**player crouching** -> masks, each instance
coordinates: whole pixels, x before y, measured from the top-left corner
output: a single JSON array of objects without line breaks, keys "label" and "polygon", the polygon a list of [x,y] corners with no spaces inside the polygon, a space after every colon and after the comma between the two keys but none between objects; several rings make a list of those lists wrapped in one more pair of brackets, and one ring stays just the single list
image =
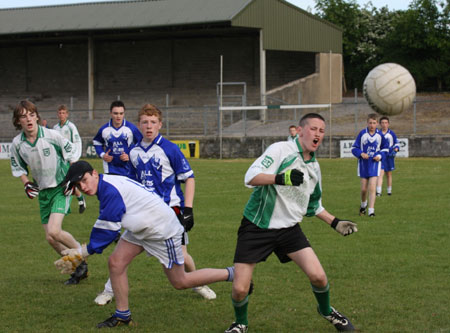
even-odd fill
[{"label": "player crouching", "polygon": [[162,265],[165,274],[172,285],[177,289],[185,289],[209,284],[220,281],[232,281],[234,277],[234,267],[228,267],[224,269],[202,269],[191,272],[185,272],[183,253],[181,247],[182,237],[184,230],[173,210],[156,194],[150,191],[140,184],[124,176],[100,174],[87,162],[79,161],[71,165],[65,179],[65,186],[67,190],[75,186],[79,187],[83,193],[91,196],[96,195],[100,203],[100,214],[92,229],[89,244],[83,245],[81,251],[74,249],[66,250],[67,256],[56,261],[55,265],[62,273],[69,272],[76,267],[87,257],[95,253],[101,253],[111,243],[115,240],[122,227],[125,231],[108,261],[110,278],[116,301],[116,311],[111,317],[98,324],[97,328],[112,327],[123,325],[132,325],[131,313],[129,309],[127,267],[137,255],[145,251],[147,255],[156,257]]}]

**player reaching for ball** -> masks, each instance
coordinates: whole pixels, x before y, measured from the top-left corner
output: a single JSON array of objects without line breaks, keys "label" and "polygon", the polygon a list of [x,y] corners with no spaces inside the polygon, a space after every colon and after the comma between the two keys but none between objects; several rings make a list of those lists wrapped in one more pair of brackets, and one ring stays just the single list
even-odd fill
[{"label": "player reaching for ball", "polygon": [[376,114],[369,114],[367,120],[367,127],[360,131],[352,146],[352,154],[358,158],[357,174],[360,178],[361,196],[361,201],[359,213],[361,216],[366,214],[367,207],[368,209],[368,217],[375,217],[375,204],[377,179],[380,174],[381,166],[381,161],[389,150],[388,143],[382,134],[377,128],[378,122],[378,118]]},{"label": "player reaching for ball", "polygon": [[181,244],[184,230],[175,213],[158,195],[139,183],[125,176],[116,175],[100,174],[86,161],[79,161],[71,165],[65,179],[65,188],[69,189],[77,186],[86,194],[92,196],[96,195],[99,201],[100,210],[99,216],[92,229],[89,244],[83,246],[81,250],[71,249],[66,252],[67,256],[55,262],[56,267],[64,272],[71,271],[72,265],[77,266],[81,260],[95,253],[101,253],[108,245],[114,241],[122,228],[125,230],[109,259],[109,273],[116,302],[116,311],[111,317],[98,324],[98,328],[104,328],[133,324],[128,301],[128,285],[127,268],[136,256],[145,251],[147,255],[156,257],[162,265],[163,270],[172,286],[178,289],[186,289],[221,281],[233,281],[234,268],[218,269],[208,268],[185,273],[183,254]]},{"label": "player reaching for ball", "polygon": [[[79,156],[76,147],[68,140],[55,131],[39,125],[40,116],[35,105],[28,101],[22,101],[14,108],[13,119],[13,125],[22,132],[14,138],[11,147],[11,167],[13,176],[19,177],[24,185],[26,195],[31,199],[38,196],[41,220],[47,241],[59,255],[66,249],[75,248],[81,249],[81,246],[69,232],[62,230],[63,217],[70,212],[71,197],[66,197],[60,185],[63,181],[69,167],[69,162],[75,162]],[[88,273],[87,263],[83,262],[77,268],[70,278],[64,283],[67,285],[78,284],[80,280],[86,278]],[[30,172],[34,179],[30,180]]]},{"label": "player reaching for ball", "polygon": [[382,192],[382,187],[384,174],[386,174],[387,182],[387,194],[392,196],[392,171],[395,170],[395,157],[400,148],[399,142],[395,133],[389,128],[390,122],[388,117],[385,116],[380,118],[381,133],[388,142],[389,150],[382,160],[382,165],[380,175],[377,180],[376,196],[381,196]]},{"label": "player reaching for ball", "polygon": [[297,139],[293,142],[279,142],[271,145],[250,167],[245,176],[246,186],[255,188],[245,208],[238,236],[234,260],[235,266],[235,277],[232,290],[232,303],[235,314],[235,322],[224,332],[229,333],[242,333],[248,331],[248,311],[249,293],[253,272],[257,263],[264,261],[274,251],[281,263],[292,261],[304,271],[309,280],[318,303],[317,309],[320,315],[332,323],[338,331],[353,331],[354,327],[349,320],[330,305],[329,288],[328,280],[319,260],[299,225],[304,216],[316,216],[328,224],[340,234],[346,236],[358,230],[356,224],[350,221],[341,220],[327,212],[322,205],[321,171],[315,153],[323,139],[325,131],[325,121],[319,114],[309,113],[300,120]]}]

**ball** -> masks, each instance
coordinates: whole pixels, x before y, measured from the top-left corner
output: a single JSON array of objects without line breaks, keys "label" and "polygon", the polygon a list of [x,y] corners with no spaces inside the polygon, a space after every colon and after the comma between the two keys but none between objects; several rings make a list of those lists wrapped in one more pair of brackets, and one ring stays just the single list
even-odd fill
[{"label": "ball", "polygon": [[373,110],[382,115],[396,115],[401,113],[411,105],[415,97],[416,91],[416,87],[414,79],[407,69],[395,63],[386,63],[377,66],[370,71],[364,81],[363,86],[363,93],[368,103]]}]

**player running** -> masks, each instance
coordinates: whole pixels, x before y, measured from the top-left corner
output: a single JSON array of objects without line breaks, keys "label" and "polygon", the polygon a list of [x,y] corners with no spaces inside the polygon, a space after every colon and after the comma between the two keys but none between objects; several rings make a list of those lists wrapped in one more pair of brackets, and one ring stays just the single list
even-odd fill
[{"label": "player running", "polygon": [[[76,147],[77,154],[76,161],[81,157],[82,149],[82,141],[77,128],[74,123],[68,120],[69,114],[68,108],[64,105],[60,105],[57,109],[57,114],[59,121],[58,123],[54,125],[53,129],[58,131],[64,137],[73,143]],[[75,189],[74,194],[77,198],[79,207],[79,212],[80,214],[84,212],[86,208],[86,202],[84,197],[78,189]]]},{"label": "player running", "polygon": [[385,116],[380,118],[381,132],[384,137],[387,141],[389,146],[389,150],[382,160],[382,165],[380,175],[377,180],[376,196],[381,196],[382,192],[382,187],[384,174],[386,174],[387,180],[387,194],[392,196],[392,171],[395,170],[395,157],[400,148],[399,142],[395,133],[389,128],[390,122],[388,117]]},{"label": "player running", "polygon": [[367,120],[367,128],[360,131],[352,146],[352,154],[358,158],[358,162],[357,173],[360,178],[361,194],[361,201],[359,213],[361,216],[366,214],[366,209],[368,206],[368,217],[375,217],[375,211],[374,206],[375,204],[377,179],[380,174],[381,166],[381,161],[384,154],[388,152],[388,143],[382,134],[377,128],[378,122],[376,114],[369,114]]},{"label": "player running", "polygon": [[98,324],[99,328],[133,324],[128,301],[128,288],[127,267],[137,255],[144,251],[150,256],[157,257],[170,283],[177,289],[185,289],[221,281],[232,281],[234,276],[234,268],[218,269],[208,268],[185,273],[183,254],[181,244],[184,230],[173,210],[156,194],[141,184],[127,177],[115,175],[99,174],[88,162],[78,161],[71,166],[66,177],[66,190],[78,185],[83,193],[91,196],[96,195],[99,201],[100,214],[91,232],[89,245],[83,245],[82,250],[72,249],[66,251],[67,257],[58,260],[55,265],[64,272],[70,271],[73,264],[77,265],[79,261],[95,253],[101,253],[109,244],[115,240],[121,228],[126,229],[109,259],[109,272],[116,301],[116,311],[111,317]]},{"label": "player running", "polygon": [[356,224],[338,219],[326,211],[322,205],[321,198],[322,193],[320,168],[316,158],[315,153],[323,139],[325,131],[325,121],[319,114],[311,113],[301,118],[298,129],[298,139],[294,142],[280,142],[272,144],[250,167],[245,176],[245,186],[255,188],[245,208],[238,236],[234,260],[235,266],[235,275],[232,291],[232,303],[235,314],[235,322],[224,332],[229,333],[244,333],[248,331],[248,311],[249,293],[253,272],[257,263],[265,261],[274,251],[281,263],[292,261],[307,275],[318,303],[317,311],[340,331],[353,331],[354,327],[349,320],[330,305],[329,284],[324,269],[299,225],[304,216],[316,216],[328,224],[338,232],[345,236],[357,231]]},{"label": "player running", "polygon": [[[141,109],[138,115],[138,126],[143,136],[143,140],[130,150],[129,154],[135,179],[151,190],[156,192],[175,212],[185,229],[182,240],[182,247],[186,272],[196,271],[195,263],[192,257],[187,251],[188,237],[187,233],[192,227],[194,223],[193,206],[195,187],[194,174],[188,162],[177,145],[162,137],[159,132],[162,126],[162,113],[157,107],[151,104],[146,104]],[[108,280],[103,291],[95,298],[95,303],[99,305],[109,304],[114,296],[110,281]],[[207,285],[193,288],[193,290],[206,299],[215,299],[217,294]],[[185,197],[181,188],[181,183],[185,183]]]},{"label": "player running", "polygon": [[100,128],[93,140],[94,147],[98,156],[103,159],[103,167],[104,173],[128,176],[130,176],[131,168],[129,161],[129,150],[132,145],[140,141],[143,137],[135,125],[125,119],[125,104],[121,101],[113,101],[110,107],[111,120]]},{"label": "player running", "polygon": [[[59,185],[63,181],[69,167],[69,162],[74,162],[78,159],[79,154],[75,146],[57,132],[39,125],[40,117],[35,105],[28,101],[22,101],[14,108],[13,123],[16,128],[22,132],[13,139],[11,147],[11,167],[13,176],[20,178],[24,186],[26,195],[31,199],[37,196],[39,201],[41,222],[45,231],[46,240],[59,255],[66,249],[74,248],[81,249],[81,246],[69,232],[62,230],[62,223],[65,215],[70,212],[71,197],[66,197]],[[83,262],[65,283],[66,285],[77,284],[88,275],[87,263]],[[29,178],[31,172],[33,180]]]}]

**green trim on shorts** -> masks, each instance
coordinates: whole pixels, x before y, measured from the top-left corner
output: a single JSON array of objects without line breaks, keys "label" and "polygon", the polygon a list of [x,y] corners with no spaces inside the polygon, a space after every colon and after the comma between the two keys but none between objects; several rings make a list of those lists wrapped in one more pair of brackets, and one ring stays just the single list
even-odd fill
[{"label": "green trim on shorts", "polygon": [[39,191],[39,202],[41,221],[42,224],[47,224],[52,213],[60,213],[66,215],[70,213],[70,205],[72,200],[72,196],[65,196],[63,192],[63,188],[59,186],[55,187],[46,189]]}]

